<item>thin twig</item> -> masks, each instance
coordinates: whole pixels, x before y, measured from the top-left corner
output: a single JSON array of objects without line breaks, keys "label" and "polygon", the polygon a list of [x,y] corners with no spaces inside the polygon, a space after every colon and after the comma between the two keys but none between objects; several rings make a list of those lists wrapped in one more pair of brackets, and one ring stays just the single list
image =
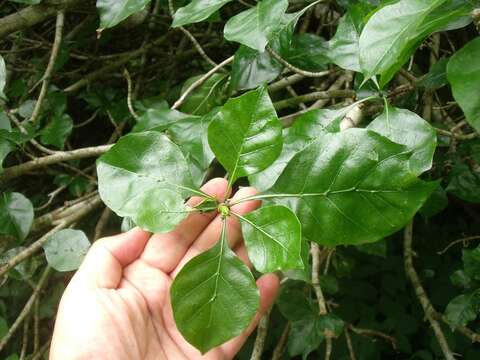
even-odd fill
[{"label": "thin twig", "polygon": [[262,317],[258,325],[257,329],[257,333],[254,345],[251,356],[250,360],[261,360],[263,352],[265,345],[265,343],[268,333],[270,310]]},{"label": "thin twig", "polygon": [[127,82],[127,90],[128,88],[127,97],[127,103],[130,114],[133,116],[136,121],[139,121],[140,117],[139,116],[136,112],[133,106],[132,99],[132,88],[133,88],[132,84],[132,80],[129,72],[127,68],[125,68],[124,71],[124,77],[126,78]]},{"label": "thin twig", "polygon": [[[206,53],[194,36],[185,28],[181,26],[177,28],[184,33],[187,37],[193,44],[195,48],[202,58],[214,67],[218,66],[218,64],[213,61]],[[173,0],[168,0],[169,11],[172,18],[174,17],[175,11],[173,4]]]},{"label": "thin twig", "polygon": [[28,162],[7,168],[0,175],[0,181],[6,181],[25,174],[34,170],[62,162],[87,158],[92,157],[96,157],[105,153],[113,146],[111,145],[102,145],[104,146],[99,146],[79,149],[71,151],[58,152],[54,154],[43,157],[37,158]]},{"label": "thin twig", "polygon": [[442,255],[452,247],[460,243],[463,243],[465,247],[470,241],[479,240],[480,240],[480,236],[478,235],[476,236],[472,236],[459,239],[452,242],[442,250],[436,253],[439,255]]},{"label": "thin twig", "polygon": [[33,255],[47,242],[52,235],[78,221],[88,214],[102,203],[99,196],[96,196],[89,202],[76,212],[65,218],[51,230],[45,234],[36,241],[19,253],[10,259],[4,264],[0,266],[0,278],[4,276],[8,271]]},{"label": "thin twig", "polygon": [[105,228],[111,215],[112,215],[112,211],[107,207],[105,207],[99,219],[95,228],[94,236],[93,241],[95,241],[101,238],[103,234]]},{"label": "thin twig", "polygon": [[413,286],[417,297],[432,328],[444,356],[448,360],[453,360],[455,359],[453,354],[449,347],[448,343],[442,330],[440,325],[433,315],[435,311],[420,281],[420,279],[414,267],[413,262],[412,237],[413,239],[413,220],[405,227],[404,234],[404,259],[405,271]]},{"label": "thin twig", "polygon": [[275,346],[272,357],[272,360],[280,360],[282,357],[283,353],[284,353],[290,331],[290,323],[287,323],[276,346]]},{"label": "thin twig", "polygon": [[327,90],[325,91],[318,91],[278,101],[274,103],[274,108],[278,111],[286,108],[295,106],[303,102],[312,102],[321,99],[349,98],[356,98],[356,92],[352,90]]},{"label": "thin twig", "polygon": [[208,72],[192,84],[181,96],[175,103],[172,108],[174,110],[179,108],[184,102],[189,95],[206,81],[214,74],[227,65],[233,61],[234,57],[235,56],[231,56],[213,68]]},{"label": "thin twig", "polygon": [[35,300],[33,318],[34,331],[33,352],[34,353],[35,353],[39,350],[40,344],[40,302],[39,297]]},{"label": "thin twig", "polygon": [[33,306],[36,299],[39,295],[41,290],[46,283],[50,272],[50,267],[47,267],[42,274],[38,283],[31,296],[24,307],[19,315],[7,333],[0,342],[0,352],[2,351],[14,334],[18,328],[22,323],[28,315]]},{"label": "thin twig", "polygon": [[359,328],[352,325],[348,325],[347,328],[353,332],[359,335],[371,337],[375,337],[383,339],[389,342],[394,350],[396,349],[396,342],[395,338],[382,332],[376,330],[370,329]]},{"label": "thin twig", "polygon": [[271,47],[267,46],[267,50],[272,57],[283,65],[290,70],[296,73],[305,77],[309,77],[318,78],[325,77],[331,74],[331,70],[329,70],[318,72],[314,72],[303,70],[291,64],[280,56],[279,54],[274,51]]},{"label": "thin twig", "polygon": [[30,316],[29,315],[25,321],[24,320],[23,328],[22,345],[19,360],[25,360],[26,354],[28,347],[28,335],[29,325],[31,321],[32,317]]},{"label": "thin twig", "polygon": [[50,58],[44,75],[41,81],[42,85],[39,96],[36,102],[34,110],[30,119],[32,123],[36,122],[40,114],[45,98],[47,94],[50,81],[55,65],[56,61],[60,48],[62,40],[63,30],[64,24],[65,14],[64,10],[60,10],[57,14],[55,37]]},{"label": "thin twig", "polygon": [[478,137],[478,133],[474,132],[467,134],[460,133],[456,133],[446,130],[439,128],[435,128],[438,134],[454,138],[458,140],[470,140],[474,139]]},{"label": "thin twig", "polygon": [[276,82],[269,85],[268,88],[269,92],[276,92],[301,81],[306,78],[302,75],[298,74],[294,74],[287,77],[281,79]]},{"label": "thin twig", "polygon": [[312,242],[310,247],[312,258],[312,285],[314,289],[318,302],[320,315],[326,315],[328,312],[326,304],[324,295],[320,285],[320,249],[317,243]]},{"label": "thin twig", "polygon": [[347,346],[349,352],[350,360],[356,360],[356,356],[354,350],[352,341],[350,333],[350,330],[347,326],[344,331],[345,337],[346,338]]}]

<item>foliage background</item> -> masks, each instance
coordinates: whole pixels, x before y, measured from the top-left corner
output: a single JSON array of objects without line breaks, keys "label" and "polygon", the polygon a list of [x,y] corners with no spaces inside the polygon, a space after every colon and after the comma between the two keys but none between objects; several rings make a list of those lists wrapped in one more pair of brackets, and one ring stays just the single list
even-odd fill
[{"label": "foliage background", "polygon": [[[2,276],[0,291],[0,337],[10,341],[1,344],[0,357],[9,359],[46,357],[58,300],[72,273],[52,271],[44,277],[47,261],[39,243],[50,230],[71,227],[82,230],[90,240],[119,232],[123,221],[101,204],[96,192],[95,158],[122,135],[159,118],[197,78],[234,54],[236,58],[194,91],[179,108],[185,113],[202,115],[240,92],[269,82],[271,98],[283,123],[290,124],[305,109],[351,105],[349,91],[354,90],[357,100],[378,92],[370,82],[361,88],[362,74],[352,66],[351,46],[341,47],[355,35],[352,28],[336,37],[342,15],[366,9],[366,15],[396,1],[329,1],[313,6],[299,19],[295,41],[280,55],[295,67],[285,65],[268,52],[261,53],[225,39],[222,33],[227,19],[256,4],[252,1],[233,1],[204,21],[184,28],[173,28],[167,1],[154,1],[116,26],[97,32],[100,27],[113,25],[100,21],[94,1],[51,0],[39,1],[4,1],[0,2],[0,50],[6,65],[6,73],[0,72],[0,85],[4,81],[0,119],[0,160],[4,161],[0,175],[0,264],[7,264],[26,248],[25,260]],[[480,250],[474,242],[480,238],[480,144],[474,121],[467,122],[462,107],[454,101],[445,68],[451,56],[477,36],[478,5],[473,2],[449,1],[452,11],[465,5],[472,6],[451,31],[430,31],[407,57],[403,67],[383,89],[392,105],[417,113],[437,128],[438,144],[432,169],[422,176],[426,179],[440,179],[441,185],[415,218],[413,242],[415,268],[435,311],[426,314],[439,322],[452,351],[465,359],[480,359],[479,323],[476,317],[479,309]],[[405,271],[403,233],[399,233],[371,245],[322,248],[321,283],[331,311],[345,322],[333,343],[332,359],[439,359],[444,356]],[[263,352],[263,358],[324,358],[326,342],[309,323],[297,326],[317,306],[313,288],[306,281],[286,280],[277,305],[272,309]],[[74,255],[60,254],[66,270],[73,270],[86,249],[84,234],[78,232],[71,246]],[[382,101],[368,101],[363,109],[363,127],[384,110]],[[51,155],[59,156],[56,162],[15,172],[8,169]],[[184,142],[198,147],[199,128],[180,129]],[[473,73],[469,102],[478,102],[480,74]],[[219,164],[206,161],[206,178],[225,175]],[[49,61],[58,32],[63,34],[54,66]],[[304,0],[291,0],[288,12],[298,11],[309,4]],[[255,339],[254,335],[238,358],[250,358]],[[12,226],[10,203],[14,195],[17,222]],[[71,159],[72,150],[87,148],[86,155]],[[177,9],[188,2],[176,1],[173,5]],[[64,24],[59,23],[59,14],[65,12]],[[312,77],[304,71],[322,73]],[[446,307],[456,299],[448,312]]]}]

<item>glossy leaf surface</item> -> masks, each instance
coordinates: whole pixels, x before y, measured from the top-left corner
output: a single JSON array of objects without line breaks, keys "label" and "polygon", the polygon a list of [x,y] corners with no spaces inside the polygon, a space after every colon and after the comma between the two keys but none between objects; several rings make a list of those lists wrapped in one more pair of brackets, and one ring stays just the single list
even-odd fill
[{"label": "glossy leaf surface", "polygon": [[182,26],[187,24],[200,22],[206,19],[221,8],[233,0],[193,0],[187,5],[178,9],[174,16],[174,20],[172,26],[177,27]]},{"label": "glossy leaf surface", "polygon": [[297,118],[292,126],[283,130],[283,140],[284,144],[280,155],[273,164],[263,171],[249,177],[250,183],[261,192],[267,190],[273,186],[291,159],[299,152],[303,149],[322,132],[336,132],[340,131],[340,123],[350,108],[350,107],[336,110],[322,109],[312,110]]},{"label": "glossy leaf surface", "polygon": [[413,153],[410,159],[410,168],[414,174],[419,175],[432,167],[433,157],[437,142],[437,138],[435,129],[418,115],[406,109],[400,109],[389,106],[385,109],[383,114],[378,117],[368,125],[368,129],[372,130],[386,137],[392,141],[406,146]]},{"label": "glossy leaf surface", "polygon": [[234,90],[246,90],[254,88],[269,82],[277,78],[283,69],[283,66],[273,59],[267,51],[259,52],[251,49],[245,46],[241,46],[236,52],[232,68],[231,88]]},{"label": "glossy leaf surface", "polygon": [[219,161],[229,173],[229,179],[232,184],[236,179],[256,173],[268,167],[280,154],[282,147],[282,127],[278,119],[272,103],[265,88],[261,88],[251,91],[237,98],[230,99],[219,112],[210,125],[208,133],[208,138],[211,149]]},{"label": "glossy leaf surface", "polygon": [[[387,5],[381,8],[371,17],[365,26],[359,39],[360,57],[360,64],[366,78],[368,79],[378,74],[381,75],[381,86],[387,83],[410,56],[413,47],[423,39],[424,34],[419,29],[426,18],[430,13],[447,0],[401,0],[395,3]],[[419,35],[422,39],[418,39]]]},{"label": "glossy leaf surface", "polygon": [[54,116],[52,119],[42,131],[41,134],[41,140],[43,144],[48,145],[52,145],[59,149],[63,149],[66,140],[71,133],[73,129],[73,122],[70,116],[66,114],[62,114],[64,115]]},{"label": "glossy leaf surface", "polygon": [[57,271],[64,272],[73,271],[79,268],[90,246],[90,243],[83,231],[68,229],[64,229],[51,236],[43,246],[48,264]]},{"label": "glossy leaf surface", "polygon": [[282,26],[281,21],[288,7],[288,0],[262,0],[256,6],[241,13],[233,17],[226,23],[224,31],[224,36],[226,40],[237,42],[260,52],[264,51],[266,46],[273,36]]},{"label": "glossy leaf surface", "polygon": [[303,268],[303,262],[301,256],[301,247],[302,243],[300,222],[291,210],[283,206],[267,206],[240,217],[243,235],[247,248],[249,259],[257,270],[263,273],[268,273],[280,270],[299,269]]},{"label": "glossy leaf surface", "polygon": [[97,169],[99,181],[99,192],[103,201],[121,217],[131,217],[138,226],[153,232],[167,232],[173,229],[189,212],[184,204],[184,199],[195,192],[187,162],[178,146],[173,143],[163,134],[156,132],[144,132],[136,134],[131,134],[121,138],[113,148],[99,159],[97,163]]},{"label": "glossy leaf surface", "polygon": [[445,315],[448,323],[455,327],[466,326],[470,322],[476,319],[480,310],[480,289],[472,293],[459,295],[450,301],[445,310]]},{"label": "glossy leaf surface", "polygon": [[[210,112],[214,108],[223,104],[225,97],[225,89],[227,86],[227,75],[217,73],[212,76],[199,87],[193,91],[183,104],[180,109],[182,112],[194,115],[204,115]],[[188,79],[182,88],[182,94],[197,80],[203,75],[201,75]]]},{"label": "glossy leaf surface", "polygon": [[476,131],[480,131],[480,98],[478,95],[480,92],[480,63],[478,60],[480,57],[480,38],[476,38],[470,42],[452,56],[447,66],[447,77],[452,87],[453,95],[455,99],[462,109],[468,122]]},{"label": "glossy leaf surface", "polygon": [[100,14],[100,29],[110,28],[118,24],[129,16],[138,12],[145,8],[146,5],[150,3],[150,0],[97,0],[96,5],[98,10]]},{"label": "glossy leaf surface", "polygon": [[224,224],[220,241],[208,251],[196,257],[186,264],[177,276],[171,288],[171,295],[174,317],[178,328],[188,342],[204,353],[213,348],[242,333],[249,325],[259,306],[259,294],[253,277],[249,270],[236,256],[228,246],[226,230]]},{"label": "glossy leaf surface", "polygon": [[2,193],[0,196],[0,234],[11,236],[15,238],[19,241],[23,241],[27,236],[33,223],[34,211],[32,203],[23,195],[19,193]]},{"label": "glossy leaf surface", "polygon": [[387,139],[371,131],[362,129],[350,129],[340,133],[321,133],[310,145],[293,157],[276,183],[269,193],[279,196],[275,201],[293,209],[302,222],[304,236],[323,245],[358,244],[377,241],[401,229],[418,210],[437,185],[419,180],[410,172],[409,165],[411,154],[406,147],[391,142]]}]

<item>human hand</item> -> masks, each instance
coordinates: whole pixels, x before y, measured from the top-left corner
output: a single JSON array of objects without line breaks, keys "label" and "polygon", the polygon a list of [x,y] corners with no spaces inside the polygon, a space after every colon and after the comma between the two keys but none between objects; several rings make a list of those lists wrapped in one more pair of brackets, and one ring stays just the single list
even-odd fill
[{"label": "human hand", "polygon": [[[242,334],[202,356],[199,351],[185,341],[177,329],[173,317],[169,293],[172,281],[186,263],[192,258],[212,247],[218,241],[221,230],[221,217],[214,213],[205,214],[193,213],[172,232],[165,234],[151,234],[137,228],[123,234],[99,240],[92,246],[83,263],[68,286],[62,298],[57,316],[50,354],[50,360],[91,359],[142,359],[210,359],[230,359],[234,357],[275,299],[279,285],[278,278],[272,274],[262,276],[257,282],[260,293],[260,309],[250,327]],[[231,247],[246,264],[250,265],[242,238],[240,226],[237,219],[230,216],[227,220],[229,228],[228,240]],[[206,184],[201,190],[221,201],[227,192],[227,182],[223,179],[214,179]],[[243,215],[259,207],[259,201],[249,201],[231,207],[236,212]],[[254,188],[243,188],[235,194],[234,199],[245,198],[255,194]],[[193,207],[200,202],[201,198],[191,198],[188,204]]]}]

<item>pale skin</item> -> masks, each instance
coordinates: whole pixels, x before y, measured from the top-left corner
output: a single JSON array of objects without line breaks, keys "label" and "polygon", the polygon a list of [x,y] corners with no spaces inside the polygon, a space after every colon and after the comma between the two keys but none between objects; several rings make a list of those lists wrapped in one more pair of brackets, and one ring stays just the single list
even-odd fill
[{"label": "pale skin", "polygon": [[[165,234],[151,234],[137,228],[123,234],[99,240],[92,247],[63,295],[57,315],[50,353],[50,360],[109,359],[121,360],[176,359],[204,359],[209,360],[232,359],[258,324],[261,317],[270,308],[276,297],[279,285],[278,278],[272,274],[262,276],[257,282],[260,293],[260,309],[248,329],[237,337],[203,355],[186,341],[178,331],[173,318],[169,294],[171,283],[180,270],[189,260],[210,248],[218,241],[221,229],[221,218],[217,213],[208,214],[192,213],[172,232]],[[238,220],[228,217],[228,240],[231,247],[244,262],[250,267]],[[228,186],[224,179],[212,179],[201,190],[221,201],[225,198]],[[258,201],[246,201],[231,207],[236,213],[245,214],[261,206]],[[255,194],[254,188],[242,188],[233,196],[236,200],[249,197]],[[193,207],[200,202],[201,198],[191,198],[188,204]]]}]

